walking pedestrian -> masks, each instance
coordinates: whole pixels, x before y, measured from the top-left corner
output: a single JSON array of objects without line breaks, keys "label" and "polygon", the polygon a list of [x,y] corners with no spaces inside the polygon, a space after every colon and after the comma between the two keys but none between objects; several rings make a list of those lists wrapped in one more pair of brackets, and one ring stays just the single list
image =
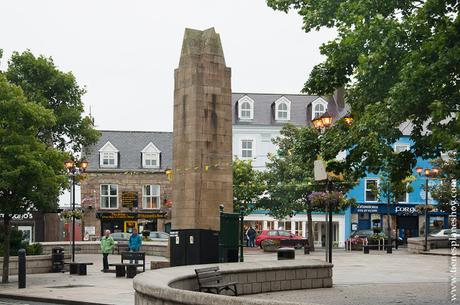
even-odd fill
[{"label": "walking pedestrian", "polygon": [[111,234],[110,230],[106,230],[100,242],[101,249],[103,256],[103,267],[102,272],[106,272],[109,270],[108,261],[108,255],[112,252],[114,245],[114,241],[112,237],[111,238]]},{"label": "walking pedestrian", "polygon": [[[142,244],[142,240],[140,234],[139,236],[137,228],[133,228],[133,230],[132,234],[129,239],[128,245],[130,252],[139,252],[140,248]],[[136,265],[138,261],[139,260],[135,260]],[[132,260],[129,262],[132,263]]]}]

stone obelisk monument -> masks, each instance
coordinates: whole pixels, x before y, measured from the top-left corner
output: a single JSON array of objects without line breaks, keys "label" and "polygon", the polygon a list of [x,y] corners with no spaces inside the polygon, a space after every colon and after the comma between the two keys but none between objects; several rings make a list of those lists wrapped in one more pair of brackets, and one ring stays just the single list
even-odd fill
[{"label": "stone obelisk monument", "polygon": [[[226,66],[220,38],[213,28],[202,31],[190,29],[185,30],[179,66],[175,71],[174,112],[173,149],[173,189],[172,230],[176,232],[187,231],[190,236],[184,236],[189,247],[196,247],[200,252],[204,242],[211,246],[204,236],[210,232],[215,232],[220,230],[219,204],[224,204],[226,211],[232,211],[232,117],[231,94],[231,69]],[[178,238],[177,243],[184,243]]]}]

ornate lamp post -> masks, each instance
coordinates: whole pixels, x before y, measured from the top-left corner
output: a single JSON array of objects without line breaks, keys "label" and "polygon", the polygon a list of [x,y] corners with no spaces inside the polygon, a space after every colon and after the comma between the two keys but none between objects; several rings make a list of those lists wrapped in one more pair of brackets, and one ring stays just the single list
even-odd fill
[{"label": "ornate lamp post", "polygon": [[[333,208],[330,202],[327,208],[328,212],[328,218],[327,241],[327,247],[328,249],[326,253],[328,262],[332,264],[332,253],[333,241],[332,243],[333,235],[333,226],[332,217],[333,213],[332,212]],[[321,135],[323,134],[326,129],[332,126],[333,121],[333,117],[326,111],[322,116],[316,116],[312,121],[313,126],[320,131]],[[346,125],[350,126],[353,121],[352,115],[348,114],[343,118]],[[327,178],[326,187],[326,191],[329,192],[330,190],[330,182]]]},{"label": "ornate lamp post", "polygon": [[416,170],[419,176],[422,176],[422,173],[424,173],[425,185],[425,234],[424,251],[428,251],[428,239],[429,229],[428,208],[428,190],[429,186],[428,181],[431,179],[436,179],[436,177],[440,172],[439,168],[435,168],[431,169],[427,168],[423,169],[422,167],[417,167]]},{"label": "ornate lamp post", "polygon": [[88,161],[84,160],[80,161],[79,163],[79,167],[77,167],[74,161],[69,159],[64,164],[68,171],[68,175],[71,177],[72,185],[71,197],[72,211],[72,262],[75,262],[75,192],[76,176],[80,175],[85,172],[88,166]]}]

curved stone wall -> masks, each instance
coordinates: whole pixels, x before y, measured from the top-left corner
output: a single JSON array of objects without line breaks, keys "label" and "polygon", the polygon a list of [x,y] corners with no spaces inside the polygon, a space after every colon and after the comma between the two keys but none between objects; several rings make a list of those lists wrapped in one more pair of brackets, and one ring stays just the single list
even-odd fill
[{"label": "curved stone wall", "polygon": [[230,282],[234,281],[238,283],[237,288],[240,295],[256,294],[258,293],[301,289],[324,288],[332,287],[332,264],[313,260],[305,261],[285,260],[287,261],[271,261],[186,266],[160,269],[143,273],[136,276],[133,283],[135,291],[135,305],[197,305],[201,304],[224,305],[257,305],[280,304],[290,305],[299,303],[278,302],[271,300],[260,300],[256,299],[197,292],[198,288],[194,269],[209,266],[219,266],[223,273],[224,281]]}]

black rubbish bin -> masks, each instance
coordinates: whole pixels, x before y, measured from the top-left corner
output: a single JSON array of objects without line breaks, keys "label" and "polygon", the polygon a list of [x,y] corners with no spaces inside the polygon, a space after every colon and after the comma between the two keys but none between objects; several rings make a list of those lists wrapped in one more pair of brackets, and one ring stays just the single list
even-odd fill
[{"label": "black rubbish bin", "polygon": [[64,270],[64,248],[62,247],[55,247],[53,248],[52,249],[52,272],[63,272]]},{"label": "black rubbish bin", "polygon": [[277,252],[277,256],[278,260],[286,260],[295,259],[295,249],[293,248],[279,248]]}]

